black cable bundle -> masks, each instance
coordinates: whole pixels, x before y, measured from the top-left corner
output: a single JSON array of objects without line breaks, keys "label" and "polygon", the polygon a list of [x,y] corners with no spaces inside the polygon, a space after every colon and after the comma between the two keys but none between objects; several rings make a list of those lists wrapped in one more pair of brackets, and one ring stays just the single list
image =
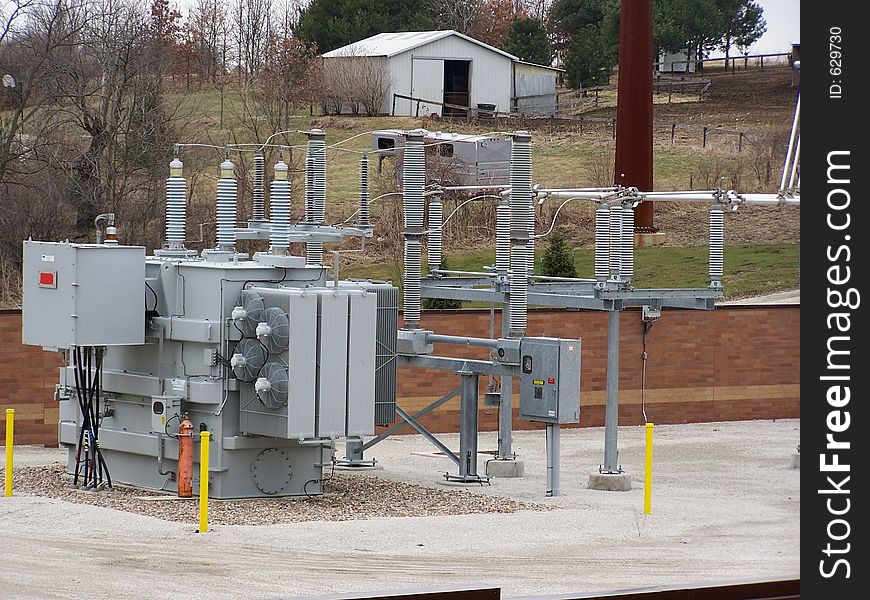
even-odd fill
[{"label": "black cable bundle", "polygon": [[79,486],[79,477],[82,477],[82,487],[94,489],[112,488],[111,477],[99,444],[100,410],[100,399],[102,380],[102,362],[105,349],[90,347],[74,347],[72,353],[72,364],[75,377],[77,397],[82,417],[82,422],[76,454],[76,468],[74,476],[74,486]]}]

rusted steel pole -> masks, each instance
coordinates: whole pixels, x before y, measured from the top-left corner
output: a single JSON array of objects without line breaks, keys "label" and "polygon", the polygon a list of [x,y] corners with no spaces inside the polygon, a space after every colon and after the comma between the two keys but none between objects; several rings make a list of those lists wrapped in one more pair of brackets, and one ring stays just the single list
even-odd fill
[{"label": "rusted steel pole", "polygon": [[[618,91],[616,138],[615,184],[633,186],[645,191],[653,189],[653,73],[652,0],[622,0],[619,49]],[[635,232],[654,232],[653,217],[653,203],[644,201],[635,210]]]}]

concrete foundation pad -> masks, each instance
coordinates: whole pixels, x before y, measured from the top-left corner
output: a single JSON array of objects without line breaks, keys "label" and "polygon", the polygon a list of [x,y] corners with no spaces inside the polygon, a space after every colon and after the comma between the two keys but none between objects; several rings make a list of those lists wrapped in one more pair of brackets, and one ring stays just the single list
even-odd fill
[{"label": "concrete foundation pad", "polygon": [[443,478],[435,479],[435,484],[448,487],[458,487],[462,488],[488,486],[492,484],[484,478],[478,481],[474,480],[465,481],[453,480],[448,480]]},{"label": "concrete foundation pad", "polygon": [[800,469],[800,453],[793,453],[791,457],[791,468],[796,469]]},{"label": "concrete foundation pad", "polygon": [[596,472],[590,474],[588,480],[588,488],[591,489],[607,491],[630,491],[632,488],[630,475],[625,473],[600,473]]},{"label": "concrete foundation pad", "polygon": [[524,461],[518,460],[491,460],[486,463],[486,475],[495,478],[519,478],[524,477],[525,471],[525,465]]},{"label": "concrete foundation pad", "polygon": [[384,467],[378,464],[372,465],[348,465],[335,464],[335,470],[349,472],[359,472],[370,471],[383,470]]},{"label": "concrete foundation pad", "polygon": [[665,233],[659,232],[654,233],[635,233],[634,238],[636,247],[650,247],[663,245],[666,238]]}]

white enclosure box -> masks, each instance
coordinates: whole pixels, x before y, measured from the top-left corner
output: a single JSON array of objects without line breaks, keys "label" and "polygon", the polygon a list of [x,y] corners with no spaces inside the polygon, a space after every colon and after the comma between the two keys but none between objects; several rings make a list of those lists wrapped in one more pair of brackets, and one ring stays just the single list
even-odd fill
[{"label": "white enclosure box", "polygon": [[75,346],[141,345],[145,342],[145,248],[140,246],[121,246],[25,241],[23,251],[23,285],[22,340],[24,344],[63,349]]}]

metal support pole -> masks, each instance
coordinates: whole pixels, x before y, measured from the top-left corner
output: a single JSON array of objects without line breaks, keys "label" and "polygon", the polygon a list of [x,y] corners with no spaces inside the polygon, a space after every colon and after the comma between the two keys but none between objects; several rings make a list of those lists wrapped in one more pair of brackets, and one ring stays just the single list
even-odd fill
[{"label": "metal support pole", "polygon": [[471,372],[460,372],[461,380],[460,419],[460,428],[459,475],[457,479],[461,481],[475,481],[480,480],[477,471],[478,438],[478,391],[479,375]]},{"label": "metal support pole", "polygon": [[622,471],[618,463],[617,437],[618,433],[618,405],[619,383],[619,333],[620,311],[614,310],[608,312],[607,378],[605,418],[605,447],[604,464],[599,470],[603,473],[621,473]]},{"label": "metal support pole", "polygon": [[[499,407],[498,459],[511,459],[515,457],[512,451],[512,415],[513,411],[512,404],[512,377],[508,376],[501,376],[500,383],[501,383]],[[506,297],[502,310],[502,336],[506,338],[510,335],[509,316],[509,301]]]},{"label": "metal support pole", "polygon": [[547,484],[546,497],[561,496],[560,483],[560,428],[559,424],[551,423],[546,423],[546,443],[547,465],[546,469],[547,479]]}]

